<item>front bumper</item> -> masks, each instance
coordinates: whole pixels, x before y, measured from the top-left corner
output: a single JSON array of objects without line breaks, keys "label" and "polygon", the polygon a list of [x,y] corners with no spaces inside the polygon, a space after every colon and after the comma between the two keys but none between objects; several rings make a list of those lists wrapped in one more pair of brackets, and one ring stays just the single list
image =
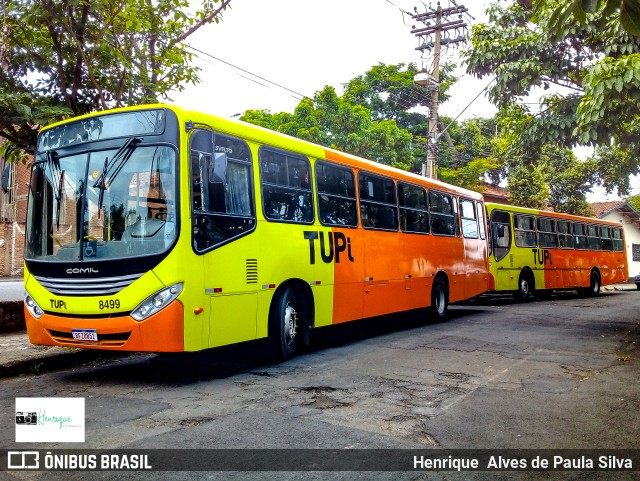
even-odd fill
[{"label": "front bumper", "polygon": [[[176,300],[156,314],[141,322],[136,321],[128,315],[109,317],[68,317],[46,313],[38,319],[34,318],[25,306],[24,311],[28,334],[31,343],[41,345],[111,350],[126,351],[159,352],[184,352],[184,309],[181,303]],[[98,341],[84,341],[73,339],[72,334],[72,329],[96,329],[98,336]]]}]

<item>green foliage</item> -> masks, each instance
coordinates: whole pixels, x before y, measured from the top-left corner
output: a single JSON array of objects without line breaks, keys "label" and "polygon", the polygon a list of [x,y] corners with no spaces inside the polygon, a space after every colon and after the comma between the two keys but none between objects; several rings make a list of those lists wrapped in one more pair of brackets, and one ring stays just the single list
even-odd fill
[{"label": "green foliage", "polygon": [[498,167],[498,165],[487,158],[477,158],[460,167],[453,169],[454,168],[440,167],[438,170],[438,176],[439,180],[455,185],[479,192],[483,191],[483,177],[489,171]]},{"label": "green foliage", "polygon": [[596,179],[609,193],[616,188],[620,195],[627,195],[631,189],[629,173],[637,173],[638,160],[633,153],[626,149],[622,149],[614,145],[597,147],[591,160],[597,164]]},{"label": "green foliage", "polygon": [[560,3],[555,0],[533,0],[534,12],[546,12],[551,9],[551,18],[549,24],[549,34],[553,37],[560,38],[559,34],[567,23],[577,23],[581,25],[586,23],[590,15],[600,11],[604,12],[618,23],[631,35],[640,35],[640,4],[635,0],[574,0]]},{"label": "green foliage", "polygon": [[375,121],[369,109],[364,106],[350,103],[345,97],[338,96],[333,87],[328,86],[316,93],[313,100],[304,98],[296,108],[293,114],[283,113],[272,114],[266,111],[249,110],[242,115],[242,120],[329,147],[408,170],[413,162],[412,137],[408,131],[397,126],[396,121],[391,119]]},{"label": "green foliage", "polygon": [[[543,144],[556,144],[566,147],[577,145],[610,146],[636,162],[626,163],[627,171],[612,169],[610,165],[598,164],[599,178],[606,179],[608,188],[623,193],[630,174],[640,172],[640,107],[640,37],[634,35],[625,19],[637,19],[640,10],[636,1],[618,0],[573,0],[567,3],[548,0],[535,0],[506,4],[494,4],[488,9],[489,23],[473,27],[471,46],[464,54],[468,72],[480,77],[495,75],[496,80],[489,92],[490,98],[500,109],[506,135],[517,135],[521,143],[539,151]],[[533,112],[529,106],[533,96],[546,91],[552,92],[540,97],[540,108]]]},{"label": "green foliage", "polygon": [[40,1],[20,0],[7,0],[3,3],[6,17],[2,17],[4,38],[0,41],[0,60],[7,60],[0,72],[0,136],[24,150],[33,151],[38,128],[43,125],[71,115],[165,98],[171,89],[182,90],[186,84],[198,82],[197,69],[190,65],[191,55],[183,42],[199,28],[217,20],[220,12],[231,0],[204,0],[199,9],[191,8],[186,0],[136,0],[124,2],[109,0]]},{"label": "green foliage", "polygon": [[586,199],[586,193],[592,188],[595,177],[596,164],[593,160],[584,162],[579,161],[571,150],[557,145],[545,145],[542,150],[539,165],[545,181],[549,188],[549,195],[548,200],[555,211],[586,216],[592,215],[592,211]]},{"label": "green foliage", "polygon": [[511,194],[511,201],[516,205],[538,209],[544,209],[546,206],[546,201],[549,195],[549,188],[544,179],[544,175],[539,167],[530,165],[519,164],[510,171],[508,177],[508,189]]},{"label": "green foliage", "polygon": [[640,194],[638,194],[628,198],[627,201],[636,211],[640,212]]}]

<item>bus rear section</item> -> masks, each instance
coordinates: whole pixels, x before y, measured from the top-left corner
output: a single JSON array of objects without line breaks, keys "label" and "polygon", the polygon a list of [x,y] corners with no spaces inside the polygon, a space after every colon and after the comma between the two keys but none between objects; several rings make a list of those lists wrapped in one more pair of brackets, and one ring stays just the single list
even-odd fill
[{"label": "bus rear section", "polygon": [[497,292],[511,292],[523,300],[536,293],[543,294],[562,289],[577,289],[584,294],[597,295],[600,291],[601,286],[625,281],[629,278],[622,225],[597,219],[491,203],[487,203],[490,233],[490,290]]}]

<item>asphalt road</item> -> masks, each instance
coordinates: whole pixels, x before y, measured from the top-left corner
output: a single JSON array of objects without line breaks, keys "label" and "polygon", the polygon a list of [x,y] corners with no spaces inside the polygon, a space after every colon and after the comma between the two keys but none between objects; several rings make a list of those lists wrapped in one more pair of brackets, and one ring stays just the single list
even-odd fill
[{"label": "asphalt road", "polygon": [[[427,322],[423,311],[315,331],[313,348],[290,361],[277,365],[264,356],[261,341],[195,355],[162,357],[147,355],[121,360],[110,360],[61,371],[0,381],[0,412],[9,413],[0,429],[0,445],[8,449],[51,448],[139,449],[144,448],[364,448],[629,449],[640,449],[640,385],[638,381],[640,320],[640,292],[606,292],[597,298],[584,298],[568,293],[547,300],[520,304],[505,298],[473,301],[450,309],[451,320],[438,324]],[[276,480],[319,479],[434,480],[491,479],[637,479],[637,473],[576,471],[560,473],[504,472],[500,473],[412,472],[304,472],[40,473],[1,473],[8,479],[165,479]],[[84,444],[16,444],[13,420],[15,397],[47,397],[84,397],[86,405],[86,440]]]}]

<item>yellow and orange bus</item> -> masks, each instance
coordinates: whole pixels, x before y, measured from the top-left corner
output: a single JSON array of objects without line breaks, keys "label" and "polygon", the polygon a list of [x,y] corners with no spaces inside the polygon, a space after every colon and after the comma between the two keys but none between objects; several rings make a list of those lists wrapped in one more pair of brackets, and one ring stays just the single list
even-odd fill
[{"label": "yellow and orange bus", "polygon": [[467,299],[488,290],[488,253],[484,203],[481,195],[248,124],[166,105],[149,105],[97,113],[60,122],[41,130],[31,176],[25,250],[25,314],[30,341],[36,344],[151,352],[195,351],[265,337],[271,338],[280,356],[289,358],[301,343],[307,343],[312,328],[417,308],[432,307],[437,318],[445,318],[449,303]]},{"label": "yellow and orange bus", "polygon": [[601,286],[625,281],[629,278],[622,224],[590,218],[491,203],[486,203],[490,228],[490,291],[510,291],[523,300],[536,293],[543,294],[562,289],[577,289],[585,294],[594,295],[599,294]]}]

